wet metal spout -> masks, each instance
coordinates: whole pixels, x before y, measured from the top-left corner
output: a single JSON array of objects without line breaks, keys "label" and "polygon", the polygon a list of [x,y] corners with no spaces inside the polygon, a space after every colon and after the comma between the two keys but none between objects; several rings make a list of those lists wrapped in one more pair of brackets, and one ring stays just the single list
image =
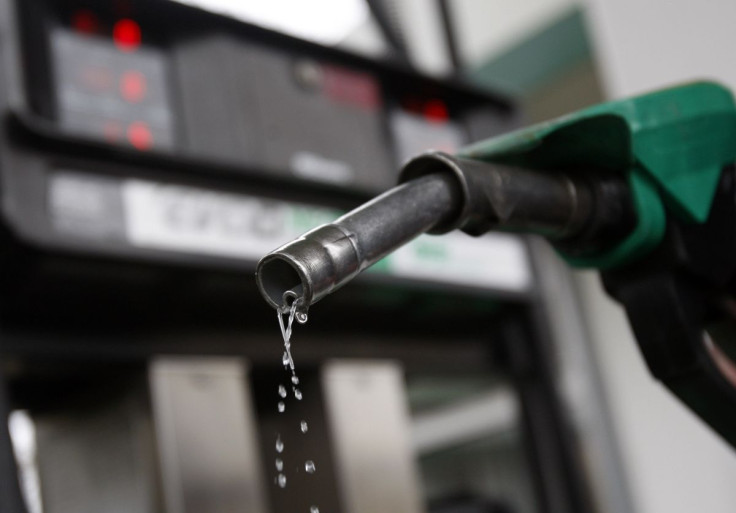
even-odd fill
[{"label": "wet metal spout", "polygon": [[266,301],[277,309],[283,305],[283,294],[287,291],[294,291],[305,308],[343,285],[387,254],[421,234],[433,229],[440,229],[453,220],[462,201],[462,194],[454,178],[445,174],[433,174],[416,179],[392,189],[332,223],[318,227],[267,255],[259,262],[256,275],[259,288]]}]

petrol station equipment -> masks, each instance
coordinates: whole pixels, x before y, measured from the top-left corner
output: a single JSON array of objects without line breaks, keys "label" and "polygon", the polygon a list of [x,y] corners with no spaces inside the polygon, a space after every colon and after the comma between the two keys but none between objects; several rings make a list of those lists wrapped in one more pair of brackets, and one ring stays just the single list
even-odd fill
[{"label": "petrol station equipment", "polygon": [[403,184],[332,223],[318,228],[262,258],[257,276],[263,297],[275,308],[284,308],[283,291],[294,291],[302,311],[419,233],[442,233],[458,228],[474,236],[493,229],[541,234],[553,242],[562,257],[574,266],[599,268],[609,293],[624,306],[640,348],[651,372],[727,441],[736,446],[736,369],[731,360],[733,340],[730,331],[716,325],[732,322],[736,210],[733,163],[736,156],[736,108],[731,92],[714,83],[694,83],[590,108],[557,120],[472,145],[453,157],[438,152],[420,156],[405,165],[400,180]]},{"label": "petrol station equipment", "polygon": [[[47,513],[129,511],[153,512],[308,511],[312,499],[325,511],[421,510],[406,420],[404,375],[489,375],[501,413],[503,464],[487,464],[478,475],[519,469],[512,477],[474,484],[493,496],[469,504],[505,503],[499,509],[569,512],[589,510],[589,491],[578,439],[560,400],[549,331],[525,239],[509,235],[419,241],[331,303],[327,299],[298,336],[297,362],[304,385],[303,410],[287,410],[286,415],[310,414],[310,437],[286,441],[295,455],[322,454],[314,480],[291,478],[285,494],[273,486],[273,432],[280,423],[273,396],[281,361],[277,327],[270,308],[261,302],[252,276],[258,259],[269,250],[363,202],[393,184],[402,161],[431,147],[452,153],[469,142],[507,132],[519,122],[515,105],[507,98],[456,81],[425,77],[400,63],[382,62],[314,44],[176,3],[164,1],[0,0],[0,330],[0,416],[35,425],[34,448],[14,457],[6,422],[0,422],[0,511],[14,513],[40,507]],[[435,458],[435,448],[453,443],[426,430],[418,450]],[[452,504],[451,476],[430,461],[430,473]],[[363,411],[386,420],[370,430],[358,430],[355,421]],[[366,473],[366,461],[381,463],[381,472]],[[439,418],[424,411],[424,428]]]}]

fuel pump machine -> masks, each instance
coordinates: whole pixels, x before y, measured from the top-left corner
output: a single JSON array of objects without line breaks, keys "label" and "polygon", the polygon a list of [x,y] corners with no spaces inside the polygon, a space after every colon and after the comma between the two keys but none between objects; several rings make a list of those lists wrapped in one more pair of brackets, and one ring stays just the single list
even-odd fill
[{"label": "fuel pump machine", "polygon": [[[286,36],[167,0],[0,0],[0,401],[0,512],[63,513],[130,511],[180,513],[309,511],[314,504],[323,512],[446,511],[465,505],[476,511],[588,511],[588,484],[575,431],[558,395],[552,346],[526,240],[506,233],[473,240],[461,234],[442,239],[422,238],[366,275],[334,301],[325,300],[305,330],[297,331],[294,347],[304,399],[278,414],[276,392],[282,370],[280,339],[272,310],[261,301],[253,276],[259,257],[320,223],[327,222],[393,185],[401,162],[431,147],[451,153],[470,142],[507,132],[517,124],[516,108],[507,98],[455,81],[426,77],[399,64],[374,60]],[[277,431],[287,448],[288,482],[280,489],[273,458]],[[314,475],[294,470],[298,458],[316,461]],[[447,403],[464,389],[474,393],[455,408]],[[305,417],[309,433],[292,432]]]},{"label": "fuel pump machine", "polygon": [[[168,1],[0,0],[0,416],[0,511],[54,513],[129,510],[151,512],[308,511],[317,501],[321,511],[447,511],[460,505],[478,511],[591,511],[592,498],[584,450],[560,397],[555,350],[526,239],[506,232],[473,239],[461,234],[422,238],[382,259],[418,234],[459,228],[476,235],[493,229],[546,235],[568,262],[601,268],[609,291],[625,305],[650,369],[725,437],[733,442],[729,347],[720,341],[730,307],[734,124],[732,96],[716,85],[698,84],[599,107],[550,124],[500,137],[518,125],[515,106],[506,98],[454,81],[427,77],[396,64],[359,57]],[[329,222],[395,184],[401,163],[431,148],[439,151],[411,159],[401,174],[403,186],[263,259],[257,283],[270,305],[281,309],[285,290],[296,293],[301,310],[324,298],[294,344],[305,400],[279,415],[275,405],[282,353],[273,311],[260,300],[253,276],[259,257],[321,223]],[[460,408],[440,408],[436,383],[449,376],[484,376],[491,392]],[[310,477],[292,470],[285,491],[278,486],[272,458],[276,431],[296,458],[316,459],[318,471]],[[496,456],[455,472],[443,466],[483,450]],[[492,411],[453,435],[444,419]],[[282,425],[309,415],[309,435],[289,434]],[[404,383],[429,375],[431,401]],[[323,297],[376,261],[374,269],[332,298]],[[420,497],[416,459],[429,497]],[[467,439],[484,442],[457,450]],[[484,429],[501,435],[479,439]]]}]

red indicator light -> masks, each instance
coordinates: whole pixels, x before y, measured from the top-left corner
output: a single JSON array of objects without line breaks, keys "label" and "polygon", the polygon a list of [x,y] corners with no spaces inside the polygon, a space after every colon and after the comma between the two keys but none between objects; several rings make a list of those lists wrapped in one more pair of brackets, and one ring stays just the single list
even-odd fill
[{"label": "red indicator light", "polygon": [[145,98],[147,86],[145,77],[140,71],[127,71],[122,76],[120,80],[120,93],[125,100],[131,103],[138,103]]},{"label": "red indicator light", "polygon": [[80,34],[89,35],[99,32],[99,23],[95,14],[88,10],[79,10],[74,13],[72,20],[72,24],[75,31]]},{"label": "red indicator light", "polygon": [[113,40],[118,49],[124,52],[130,52],[135,50],[140,46],[141,40],[141,29],[137,22],[133,20],[125,18],[116,22],[113,28]]},{"label": "red indicator light", "polygon": [[143,122],[137,122],[130,124],[127,130],[127,136],[130,143],[136,148],[140,150],[146,150],[150,149],[153,143],[153,137],[147,124]]},{"label": "red indicator light", "polygon": [[440,100],[436,99],[432,99],[425,102],[423,109],[424,118],[432,122],[446,122],[449,118],[448,110],[446,104]]}]

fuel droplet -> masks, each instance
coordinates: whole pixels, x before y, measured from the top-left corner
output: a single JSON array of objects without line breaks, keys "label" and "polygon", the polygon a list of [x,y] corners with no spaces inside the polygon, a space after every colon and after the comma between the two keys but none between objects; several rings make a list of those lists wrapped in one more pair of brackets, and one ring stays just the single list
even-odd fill
[{"label": "fuel droplet", "polygon": [[283,385],[279,385],[278,390],[279,396],[283,398],[286,398],[287,394],[287,390],[286,389]]},{"label": "fuel droplet", "polygon": [[278,411],[281,413],[285,411],[285,405],[283,401],[280,401],[277,406],[278,407]]},{"label": "fuel droplet", "polygon": [[284,488],[285,488],[287,479],[286,480],[286,476],[283,474],[279,474],[277,478],[279,487]]},{"label": "fuel droplet", "polygon": [[294,395],[297,400],[301,401],[302,399],[302,393],[299,389],[295,388],[294,389]]},{"label": "fuel droplet", "polygon": [[278,437],[275,446],[275,448],[278,453],[282,453],[284,449],[284,445],[280,437]]},{"label": "fuel droplet", "polygon": [[296,385],[299,384],[299,378],[295,375],[293,375],[291,379],[292,383]]},{"label": "fuel droplet", "polygon": [[283,460],[282,460],[279,458],[278,457],[275,461],[275,466],[278,472],[283,470]]},{"label": "fuel droplet", "polygon": [[310,474],[312,474],[316,471],[316,467],[313,461],[308,459],[305,463],[305,471]]},{"label": "fuel droplet", "polygon": [[300,428],[302,433],[306,433],[308,430],[308,425],[306,421],[302,420],[300,424]]},{"label": "fuel droplet", "polygon": [[310,513],[319,513],[319,508],[316,506],[311,506],[310,509]]},{"label": "fuel droplet", "polygon": [[288,366],[290,362],[289,357],[287,352],[284,352],[282,358],[282,362],[285,367],[287,367]]}]

